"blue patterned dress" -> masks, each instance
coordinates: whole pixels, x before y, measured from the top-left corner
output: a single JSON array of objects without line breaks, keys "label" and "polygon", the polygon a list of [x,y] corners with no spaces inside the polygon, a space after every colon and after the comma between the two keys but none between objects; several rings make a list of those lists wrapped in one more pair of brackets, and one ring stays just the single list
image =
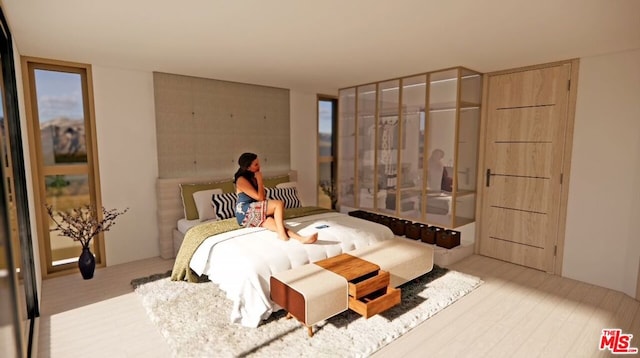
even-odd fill
[{"label": "blue patterned dress", "polygon": [[258,201],[241,191],[238,195],[235,214],[238,224],[244,227],[260,227],[266,218],[268,200]]}]

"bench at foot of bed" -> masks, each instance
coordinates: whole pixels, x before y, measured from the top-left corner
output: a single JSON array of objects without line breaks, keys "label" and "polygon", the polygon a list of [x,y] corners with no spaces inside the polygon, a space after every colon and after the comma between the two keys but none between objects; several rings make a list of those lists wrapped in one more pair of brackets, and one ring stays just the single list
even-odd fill
[{"label": "bench at foot of bed", "polygon": [[314,263],[305,265],[273,275],[270,280],[271,290],[271,299],[286,310],[289,316],[295,317],[307,328],[309,336],[313,335],[312,326],[350,308],[367,318],[400,303],[400,291],[397,287],[430,271],[433,267],[433,247],[404,239],[396,238]]}]

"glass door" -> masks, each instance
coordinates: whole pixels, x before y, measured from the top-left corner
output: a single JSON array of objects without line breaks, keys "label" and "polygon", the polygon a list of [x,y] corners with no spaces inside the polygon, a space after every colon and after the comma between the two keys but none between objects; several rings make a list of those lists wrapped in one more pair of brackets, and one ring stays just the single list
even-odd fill
[{"label": "glass door", "polygon": [[426,188],[427,192],[426,207],[426,218],[427,222],[446,227],[452,227],[453,202],[454,164],[456,156],[456,122],[458,110],[457,102],[458,86],[458,69],[452,69],[430,74],[429,85],[429,110],[427,124],[427,173]]},{"label": "glass door", "polygon": [[476,191],[476,185],[479,139],[481,94],[482,88],[482,78],[479,73],[465,69],[461,69],[460,84],[460,101],[457,142],[457,156],[455,173],[456,183],[455,187],[454,218],[454,228],[475,221]]},{"label": "glass door", "polygon": [[4,91],[1,85],[2,92],[0,96],[1,103],[0,110],[0,154],[1,158],[0,177],[0,295],[0,329],[1,355],[17,357],[22,355],[24,344],[23,328],[28,326],[25,299],[22,295],[25,291],[21,283],[19,268],[21,260],[19,245],[15,222],[15,202],[13,195],[11,168],[9,161],[9,147],[4,112]]},{"label": "glass door", "polygon": [[400,154],[401,172],[398,186],[400,194],[399,203],[399,215],[404,218],[416,221],[422,220],[422,209],[425,192],[422,185],[424,177],[424,157],[426,92],[427,94],[426,74],[413,77],[402,79],[402,87],[401,128],[403,143]]},{"label": "glass door", "polygon": [[398,181],[401,175],[401,170],[398,164],[399,155],[403,142],[400,136],[400,120],[399,112],[400,96],[399,79],[380,83],[378,89],[378,93],[377,150],[377,166],[376,173],[378,180],[377,193],[381,199],[382,205],[378,205],[377,209],[382,213],[396,215],[398,210],[398,203],[400,199],[398,195]]},{"label": "glass door", "polygon": [[375,143],[376,135],[376,123],[375,119],[376,111],[376,84],[358,86],[357,91],[357,136],[356,140],[357,152],[357,159],[356,163],[357,171],[357,177],[356,188],[358,207],[367,210],[374,210],[376,207],[384,205],[384,197],[380,196],[377,189],[379,184],[378,179],[375,175],[376,161]]},{"label": "glass door", "polygon": [[31,342],[30,338],[33,334],[33,321],[39,316],[38,289],[35,271],[28,200],[22,137],[17,98],[17,89],[11,33],[0,8],[0,61],[1,65],[0,78],[0,184],[0,237],[0,310],[0,349],[5,356],[29,356],[31,351]]},{"label": "glass door", "polygon": [[339,115],[337,127],[338,142],[337,145],[337,164],[338,170],[337,174],[338,206],[340,207],[355,208],[355,196],[354,192],[355,180],[355,164],[356,160],[355,156],[356,136],[356,88],[350,88],[339,91]]}]

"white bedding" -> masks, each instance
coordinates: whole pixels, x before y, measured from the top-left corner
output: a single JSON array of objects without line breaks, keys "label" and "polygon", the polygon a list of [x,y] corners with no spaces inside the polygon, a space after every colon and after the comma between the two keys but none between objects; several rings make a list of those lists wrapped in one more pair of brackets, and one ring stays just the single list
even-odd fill
[{"label": "white bedding", "polygon": [[184,219],[186,218],[181,218],[177,223],[177,229],[183,234],[185,234],[188,230],[194,226],[207,222],[214,221],[218,220],[217,219],[213,219],[202,221],[198,219],[190,220]]},{"label": "white bedding", "polygon": [[385,240],[395,237],[388,227],[339,213],[332,212],[286,220],[287,225],[304,236],[318,231],[318,242],[304,245],[293,239],[286,241],[278,239],[276,233],[260,228],[244,228],[213,236],[205,240],[196,251],[190,262],[191,269],[199,275],[207,275],[209,279],[220,287],[233,302],[231,321],[250,327],[257,327],[262,320],[268,318],[272,312],[281,309],[270,300],[269,278],[272,274],[364,247]]}]

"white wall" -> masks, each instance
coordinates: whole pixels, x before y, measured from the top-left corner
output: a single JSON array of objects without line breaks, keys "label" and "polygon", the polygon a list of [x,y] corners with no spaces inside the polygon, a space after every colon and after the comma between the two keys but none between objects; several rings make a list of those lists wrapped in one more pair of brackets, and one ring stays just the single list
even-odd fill
[{"label": "white wall", "polygon": [[114,227],[105,234],[107,265],[129,262],[159,255],[155,184],[158,173],[154,104],[153,79],[152,73],[101,67],[92,66],[95,103],[96,123],[101,189],[103,204],[107,209],[130,207],[129,212],[118,218]]},{"label": "white wall", "polygon": [[568,207],[563,270],[563,276],[624,292],[635,298],[640,251],[640,50],[624,52],[580,59],[580,67]]},{"label": "white wall", "polygon": [[[640,50],[581,59],[568,209],[563,276],[621,291],[634,297],[640,252],[640,185],[640,147],[640,67]],[[108,266],[158,255],[155,185],[157,170],[152,73],[93,66],[93,71],[102,193],[104,205],[109,208],[131,208],[106,235]],[[316,94],[291,90],[291,168],[298,171],[300,196],[305,205],[315,205],[317,201],[317,134]]]},{"label": "white wall", "polygon": [[304,205],[317,205],[318,176],[317,175],[317,135],[318,131],[317,126],[317,97],[315,93],[313,94],[298,92],[290,90],[290,113],[291,131],[290,135],[291,147],[291,168],[298,171],[298,188],[300,199]]}]

